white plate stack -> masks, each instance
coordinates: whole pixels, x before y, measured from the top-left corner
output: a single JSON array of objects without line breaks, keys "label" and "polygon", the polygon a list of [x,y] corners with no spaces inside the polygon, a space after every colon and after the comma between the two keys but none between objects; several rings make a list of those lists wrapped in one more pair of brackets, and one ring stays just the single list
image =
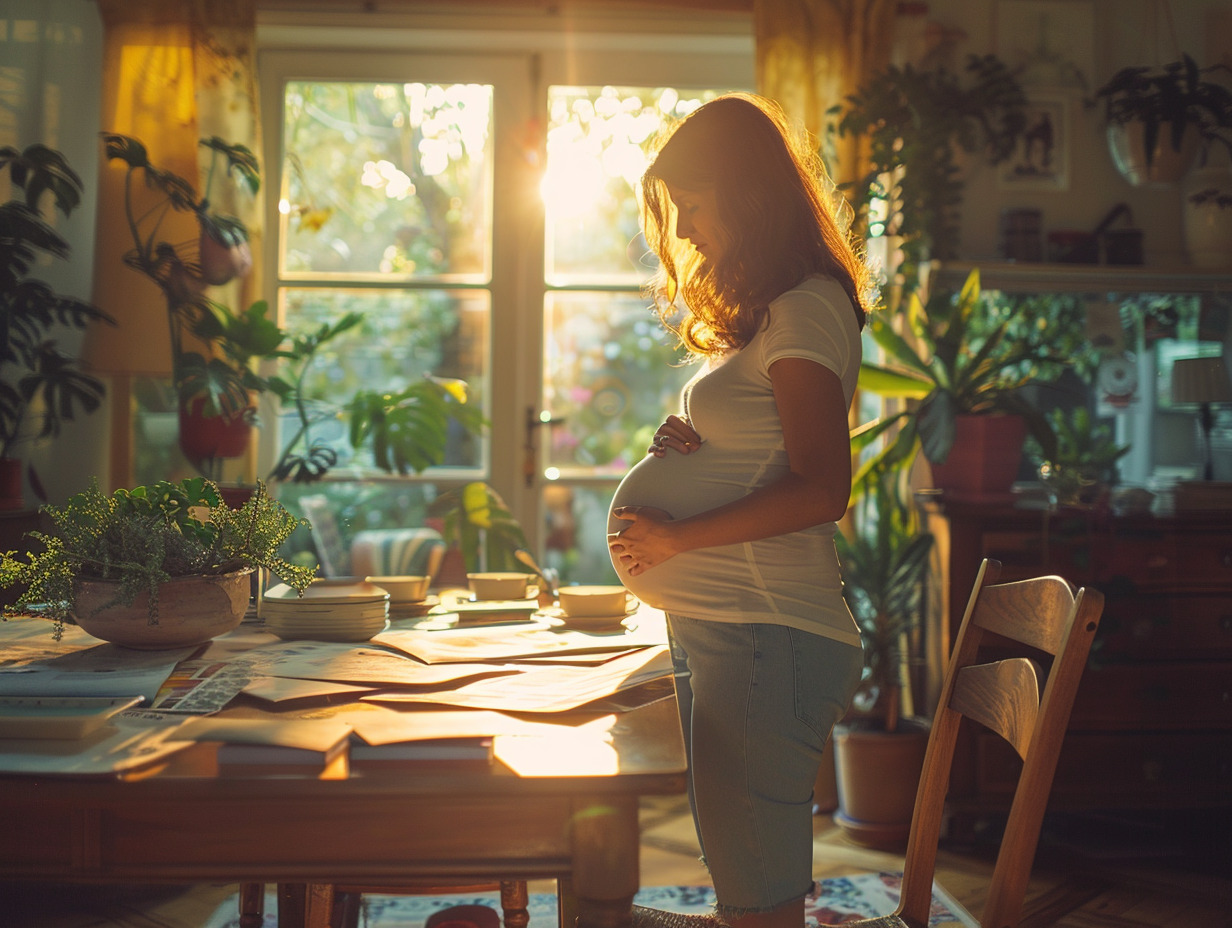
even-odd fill
[{"label": "white plate stack", "polygon": [[290,640],[299,639],[340,642],[365,641],[384,630],[388,623],[390,596],[384,589],[363,580],[329,580],[317,579],[306,589],[303,598],[292,588],[282,583],[272,587],[265,593],[262,612],[266,629],[282,639]]}]

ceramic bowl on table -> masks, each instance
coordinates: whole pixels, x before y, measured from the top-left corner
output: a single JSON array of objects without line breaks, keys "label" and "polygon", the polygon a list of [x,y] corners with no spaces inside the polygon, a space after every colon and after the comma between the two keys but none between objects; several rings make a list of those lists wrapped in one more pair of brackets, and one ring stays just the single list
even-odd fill
[{"label": "ceramic bowl on table", "polygon": [[562,587],[557,591],[560,615],[565,624],[577,628],[617,628],[627,616],[637,609],[639,602],[636,597],[621,585],[579,585]]},{"label": "ceramic bowl on table", "polygon": [[467,574],[468,586],[478,600],[520,600],[528,597],[530,584],[534,578],[529,574],[513,572],[476,572]]},{"label": "ceramic bowl on table", "polygon": [[423,602],[427,598],[431,577],[415,575],[392,576],[370,575],[365,578],[367,583],[371,583],[385,590],[389,593],[391,604],[402,604]]}]

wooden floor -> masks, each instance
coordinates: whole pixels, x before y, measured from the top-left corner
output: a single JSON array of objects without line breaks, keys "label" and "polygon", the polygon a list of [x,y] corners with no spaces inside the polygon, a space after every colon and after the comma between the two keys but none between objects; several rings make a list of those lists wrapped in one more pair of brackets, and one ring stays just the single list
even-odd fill
[{"label": "wooden floor", "polygon": [[[1167,816],[1049,816],[1020,928],[1232,928],[1232,816],[1226,812]],[[5,928],[200,928],[236,887],[223,885],[118,890],[0,885],[0,927]],[[643,803],[642,882],[647,886],[708,885],[707,875],[700,862],[685,797],[660,797]],[[964,847],[946,846],[940,854],[937,882],[978,918],[995,850],[995,837],[990,835]],[[861,847],[850,842],[825,813],[815,816],[814,869],[818,878],[868,870],[900,870],[902,856]],[[531,892],[551,892],[552,885],[531,884]]]},{"label": "wooden floor", "polygon": [[[1232,928],[1232,812],[1168,815],[1050,815],[1045,825],[1020,928]],[[643,838],[643,882],[649,886],[706,882],[705,872],[695,863],[696,845],[685,800],[662,799],[646,803]],[[940,854],[936,880],[978,919],[996,851],[994,834],[960,847],[947,843]],[[826,814],[814,818],[814,877],[821,878],[865,870],[901,871],[902,856],[865,848],[851,842]]]}]

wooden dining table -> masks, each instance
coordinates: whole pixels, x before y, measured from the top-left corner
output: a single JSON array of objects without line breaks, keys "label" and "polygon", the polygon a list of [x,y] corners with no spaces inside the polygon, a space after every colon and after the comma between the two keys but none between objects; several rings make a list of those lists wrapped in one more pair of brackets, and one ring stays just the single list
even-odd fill
[{"label": "wooden dining table", "polygon": [[[344,757],[313,774],[220,776],[213,743],[197,743],[148,768],[111,776],[0,775],[0,873],[10,880],[98,883],[167,883],[228,882],[279,885],[279,928],[323,928],[328,925],[335,885],[415,886],[427,883],[556,879],[561,889],[560,924],[594,928],[626,926],[639,881],[638,797],[684,791],[686,760],[671,684],[654,699],[616,711],[578,710],[585,724],[547,724],[542,734],[497,735],[491,766],[395,765],[387,769],[348,768]],[[223,712],[261,714],[251,707]]]}]

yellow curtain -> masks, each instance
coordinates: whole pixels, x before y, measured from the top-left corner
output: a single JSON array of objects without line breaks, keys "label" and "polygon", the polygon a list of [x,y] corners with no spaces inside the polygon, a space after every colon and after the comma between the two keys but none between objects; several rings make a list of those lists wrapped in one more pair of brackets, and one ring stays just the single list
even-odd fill
[{"label": "yellow curtain", "polygon": [[[844,101],[870,74],[889,63],[896,3],[891,0],[754,0],[758,92],[779,102],[791,118],[799,119],[818,139],[824,137],[827,109]],[[849,137],[840,141],[836,163],[830,165],[836,183],[855,179],[860,171],[858,140]]]},{"label": "yellow curtain", "polygon": [[[199,139],[214,136],[261,153],[255,65],[255,0],[98,0],[104,27],[104,54],[102,88],[102,129],[136,138],[146,146],[151,162],[194,182],[201,193],[209,163],[197,146]],[[166,306],[158,286],[122,262],[133,241],[125,218],[124,164],[100,163],[98,229],[93,300],[120,322],[116,328],[96,327],[85,354],[95,370],[112,375],[112,485],[123,485],[131,475],[131,375],[167,376],[171,371],[170,340]],[[261,257],[262,198],[235,196],[235,185],[216,175],[209,194],[215,211],[238,216],[249,228],[253,257]],[[210,293],[212,299],[233,308],[248,305],[260,292],[259,269],[246,278]],[[172,243],[195,242],[199,230],[191,214],[175,213],[159,231],[160,237]]]}]

